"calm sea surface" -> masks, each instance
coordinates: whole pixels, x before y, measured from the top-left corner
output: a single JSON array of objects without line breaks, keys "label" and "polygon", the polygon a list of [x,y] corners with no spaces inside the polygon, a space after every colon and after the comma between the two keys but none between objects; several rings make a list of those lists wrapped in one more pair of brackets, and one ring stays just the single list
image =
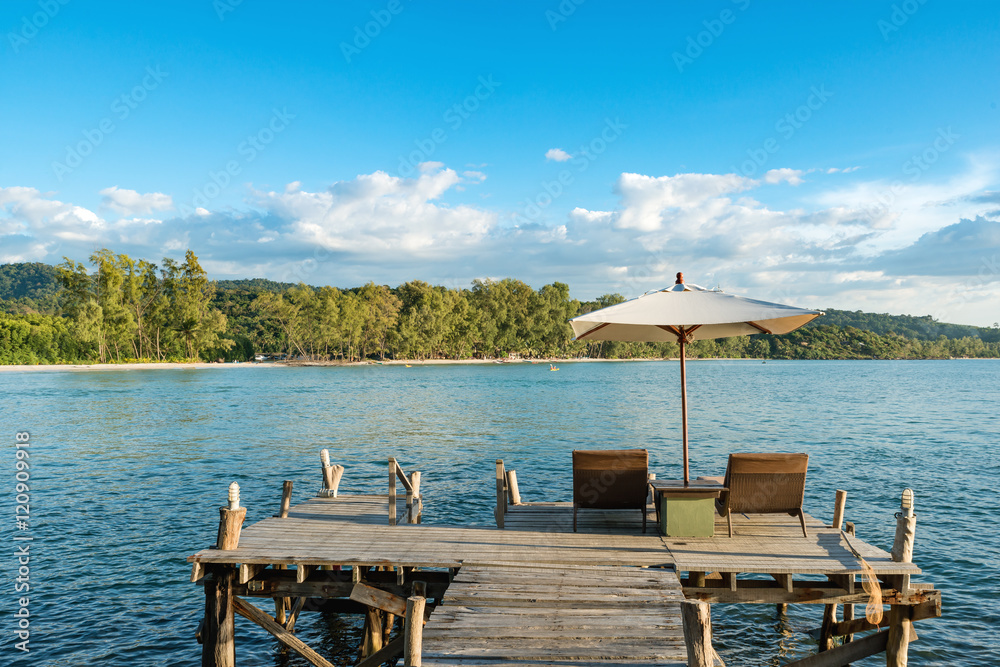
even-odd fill
[{"label": "calm sea surface", "polygon": [[[201,651],[193,636],[203,610],[201,590],[189,583],[186,556],[213,542],[228,482],[239,481],[250,524],[276,512],[284,479],[294,480],[297,503],[319,488],[318,451],[325,446],[346,470],[341,492],[383,492],[386,456],[395,455],[407,471],[422,470],[426,522],[492,523],[494,459],[501,457],[517,472],[525,500],[568,500],[571,449],[643,447],[650,449],[651,468],[661,478],[681,476],[678,364],[667,362],[627,363],[563,363],[557,374],[543,365],[379,366],[336,368],[231,367],[201,370],[0,373],[0,432],[7,443],[0,465],[4,503],[1,665],[16,657],[13,612],[17,609],[15,536],[30,536],[30,652],[15,665],[198,665]],[[920,640],[910,648],[910,665],[984,665],[1000,663],[1000,580],[998,524],[1000,360],[917,362],[786,362],[710,361],[689,363],[692,474],[722,474],[730,451],[806,451],[810,456],[805,510],[829,522],[836,488],[848,490],[847,519],[856,523],[860,538],[890,549],[901,490],[914,488],[918,515],[915,559],[944,596],[944,618],[918,623]],[[713,607],[716,647],[729,665],[778,665],[816,650],[806,631],[819,625],[821,608],[804,604],[780,619],[771,605]],[[301,638],[342,664],[353,662],[360,629],[355,618],[306,613],[297,625]],[[237,656],[240,665],[306,665],[283,652],[261,630],[237,619]],[[15,529],[15,432],[30,431],[31,529]],[[885,664],[882,657],[857,664]]]}]

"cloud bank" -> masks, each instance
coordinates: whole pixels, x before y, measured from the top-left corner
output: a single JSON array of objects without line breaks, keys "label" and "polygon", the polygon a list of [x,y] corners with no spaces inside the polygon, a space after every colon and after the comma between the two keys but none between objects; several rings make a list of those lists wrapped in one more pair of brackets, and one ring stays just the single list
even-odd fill
[{"label": "cloud bank", "polygon": [[413,177],[403,178],[377,170],[311,193],[295,182],[278,191],[249,191],[245,208],[167,216],[174,209],[171,195],[112,186],[102,190],[97,213],[31,187],[0,187],[0,261],[60,262],[64,255],[81,261],[102,246],[154,261],[192,248],[214,277],[259,277],[347,287],[373,280],[392,285],[412,279],[465,288],[474,278],[514,276],[536,286],[556,280],[568,282],[579,299],[617,291],[629,297],[671,282],[675,272],[683,270],[690,281],[756,297],[815,307],[835,307],[934,315],[940,319],[986,325],[1000,319],[1000,254],[1000,229],[994,171],[980,162],[946,182],[910,184],[886,201],[883,182],[842,179],[854,169],[774,169],[755,179],[736,174],[686,173],[667,175],[621,173],[611,191],[618,203],[605,211],[577,207],[549,219],[517,225],[515,211],[459,203],[471,189],[488,187],[486,172],[458,172],[439,163],[423,163]]}]

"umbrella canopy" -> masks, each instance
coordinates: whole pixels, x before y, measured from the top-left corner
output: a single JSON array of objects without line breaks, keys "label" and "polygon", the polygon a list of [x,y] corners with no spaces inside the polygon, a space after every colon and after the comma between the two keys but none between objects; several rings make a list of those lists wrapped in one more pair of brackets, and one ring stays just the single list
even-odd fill
[{"label": "umbrella canopy", "polygon": [[678,342],[680,346],[684,475],[685,486],[689,481],[685,351],[685,345],[691,341],[760,333],[779,334],[791,332],[819,316],[823,312],[745,298],[684,283],[682,273],[678,273],[675,285],[663,290],[648,293],[631,300],[573,318],[570,322],[577,340],[598,340],[640,342]]}]

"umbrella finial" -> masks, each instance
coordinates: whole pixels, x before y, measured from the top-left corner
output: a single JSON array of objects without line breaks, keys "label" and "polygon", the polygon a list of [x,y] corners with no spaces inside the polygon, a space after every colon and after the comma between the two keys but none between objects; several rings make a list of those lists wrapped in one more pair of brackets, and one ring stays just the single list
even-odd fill
[{"label": "umbrella finial", "polygon": [[676,280],[675,284],[680,285],[684,284],[684,280],[683,273],[679,271],[676,275]]}]

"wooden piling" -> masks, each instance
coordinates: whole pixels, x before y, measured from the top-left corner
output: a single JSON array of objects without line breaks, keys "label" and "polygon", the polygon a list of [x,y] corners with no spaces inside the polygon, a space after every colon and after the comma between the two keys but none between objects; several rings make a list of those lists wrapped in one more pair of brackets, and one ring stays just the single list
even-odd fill
[{"label": "wooden piling", "polygon": [[339,485],[344,471],[344,466],[330,464],[329,453],[327,449],[322,449],[320,454],[321,456],[321,468],[323,479],[323,487],[320,493],[321,496],[330,497],[337,497]]},{"label": "wooden piling", "polygon": [[828,651],[834,648],[833,630],[837,622],[837,604],[828,604],[824,606],[824,610],[821,627],[821,631],[818,650],[819,652]]},{"label": "wooden piling", "polygon": [[517,505],[521,504],[521,499],[515,470],[506,471],[506,477],[509,500],[509,504],[513,505]]},{"label": "wooden piling", "polygon": [[[912,607],[903,605],[890,605],[889,626],[886,650],[886,667],[906,667],[908,660],[908,646],[913,632]],[[893,548],[891,554],[893,560],[897,562],[912,562],[916,517],[914,511],[914,500],[913,491],[908,488],[903,491],[901,498],[901,510],[896,514],[897,526]],[[909,589],[909,575],[896,575],[895,582],[900,591],[906,593]]]},{"label": "wooden piling", "polygon": [[240,536],[242,525],[246,515],[246,508],[240,507],[239,490],[239,485],[234,481],[229,488],[229,502],[228,507],[220,507],[220,522],[217,537],[216,548],[222,550],[232,550],[237,548]]},{"label": "wooden piling", "polygon": [[420,504],[420,494],[419,496],[421,474],[419,471],[415,471],[410,474],[410,487],[406,492],[406,501],[407,523],[411,524],[418,523],[417,519],[419,512],[415,514],[414,506],[415,502]]},{"label": "wooden piling", "polygon": [[423,628],[426,599],[420,596],[412,596],[407,599],[404,627],[404,667],[420,667],[422,663],[422,644]]},{"label": "wooden piling", "polygon": [[[818,650],[820,652],[832,650],[835,646],[834,641],[833,629],[837,622],[837,604],[827,604],[824,608]],[[846,505],[847,491],[837,489],[835,496],[835,505],[831,527],[837,530],[842,530]]]},{"label": "wooden piling", "polygon": [[681,605],[682,620],[689,667],[714,667],[714,652],[711,642],[711,626],[710,605],[706,603],[693,601],[684,601]]},{"label": "wooden piling", "polygon": [[504,516],[506,512],[506,508],[505,473],[503,459],[496,459],[496,498],[495,517],[498,529],[504,529]]},{"label": "wooden piling", "polygon": [[830,526],[838,530],[842,530],[847,494],[845,490],[836,490],[835,506],[832,525]]},{"label": "wooden piling", "polygon": [[[842,616],[844,622],[854,620],[855,616],[855,605],[850,603],[845,603],[843,606]],[[848,535],[855,536],[855,524],[852,522],[846,522],[844,532]],[[844,639],[845,644],[854,641],[854,634],[847,634]],[[850,577],[850,581],[854,581],[855,575],[847,575]]]},{"label": "wooden piling", "polygon": [[374,654],[383,648],[384,625],[383,612],[377,608],[368,607],[365,613],[365,617],[363,641],[361,656],[363,658],[370,656]]},{"label": "wooden piling", "polygon": [[278,518],[287,518],[289,512],[292,495],[293,483],[290,479],[283,482],[283,489]]},{"label": "wooden piling", "polygon": [[397,524],[396,515],[396,459],[390,456],[388,459],[388,525],[393,526]]},{"label": "wooden piling", "polygon": [[202,629],[202,667],[235,667],[235,629],[233,599],[233,587],[236,576],[235,567],[213,565],[208,568],[212,576],[205,582],[205,614]]}]

